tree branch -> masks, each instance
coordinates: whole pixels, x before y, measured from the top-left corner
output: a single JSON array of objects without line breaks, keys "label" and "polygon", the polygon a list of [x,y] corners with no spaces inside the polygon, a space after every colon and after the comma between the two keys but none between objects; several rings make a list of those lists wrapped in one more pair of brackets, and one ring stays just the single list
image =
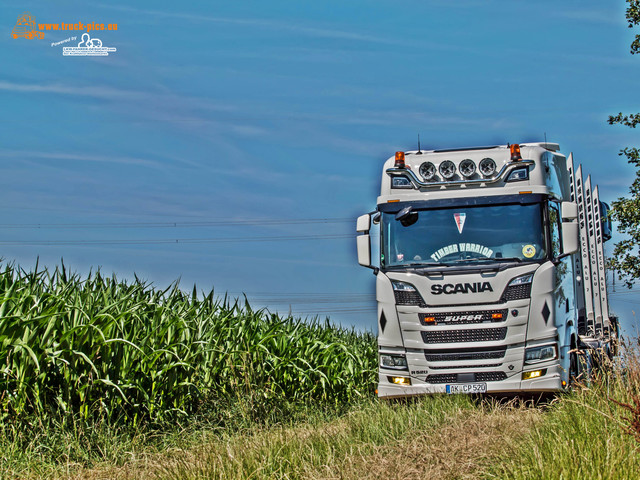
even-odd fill
[{"label": "tree branch", "polygon": [[614,116],[609,116],[608,121],[610,125],[616,124],[620,124],[628,126],[632,128],[636,128],[636,125],[640,124],[640,113],[635,114],[623,115],[623,113],[619,113],[618,115]]}]

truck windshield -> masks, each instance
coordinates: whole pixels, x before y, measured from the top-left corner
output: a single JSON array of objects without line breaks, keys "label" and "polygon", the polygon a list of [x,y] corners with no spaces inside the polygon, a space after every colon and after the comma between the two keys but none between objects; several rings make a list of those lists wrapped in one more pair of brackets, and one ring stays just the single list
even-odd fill
[{"label": "truck windshield", "polygon": [[381,223],[381,264],[382,268],[409,266],[416,267],[437,264],[458,264],[509,261],[525,262],[537,261],[546,257],[542,204],[536,203],[527,205],[517,204],[455,207],[436,209],[405,209],[398,213],[383,213]]}]

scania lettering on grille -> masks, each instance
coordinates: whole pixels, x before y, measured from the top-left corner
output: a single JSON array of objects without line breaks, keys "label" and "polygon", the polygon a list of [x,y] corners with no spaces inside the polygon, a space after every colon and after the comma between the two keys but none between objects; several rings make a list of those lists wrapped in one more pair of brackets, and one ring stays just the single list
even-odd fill
[{"label": "scania lettering on grille", "polygon": [[493,288],[489,282],[477,282],[473,283],[441,284],[435,284],[431,286],[431,293],[435,295],[446,294],[456,294],[460,293],[464,294],[471,293],[493,292]]}]

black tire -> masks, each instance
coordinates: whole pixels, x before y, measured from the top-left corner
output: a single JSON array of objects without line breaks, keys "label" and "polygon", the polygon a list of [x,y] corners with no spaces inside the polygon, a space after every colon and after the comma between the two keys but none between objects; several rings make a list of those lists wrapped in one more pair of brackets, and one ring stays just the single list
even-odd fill
[{"label": "black tire", "polygon": [[569,386],[572,387],[578,380],[580,373],[579,368],[579,364],[578,353],[574,351],[570,353],[570,358],[569,381]]}]

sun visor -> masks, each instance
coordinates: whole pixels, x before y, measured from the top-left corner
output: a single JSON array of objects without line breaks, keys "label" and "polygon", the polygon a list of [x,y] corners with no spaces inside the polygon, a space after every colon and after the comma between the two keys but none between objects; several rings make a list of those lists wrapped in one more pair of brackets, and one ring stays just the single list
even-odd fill
[{"label": "sun visor", "polygon": [[397,213],[404,208],[411,207],[415,210],[436,209],[455,207],[483,206],[499,204],[520,204],[525,205],[539,203],[544,200],[545,195],[539,194],[527,194],[525,195],[503,195],[480,197],[466,197],[447,199],[441,199],[399,202],[382,203],[377,206],[378,211],[386,213]]}]

